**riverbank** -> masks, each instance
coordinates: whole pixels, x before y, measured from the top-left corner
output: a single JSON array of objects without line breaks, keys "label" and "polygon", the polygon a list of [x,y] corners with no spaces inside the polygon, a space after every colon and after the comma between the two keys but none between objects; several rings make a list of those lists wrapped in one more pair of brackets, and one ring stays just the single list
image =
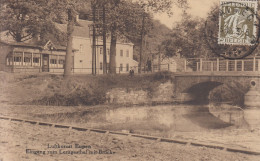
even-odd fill
[{"label": "riverbank", "polygon": [[[36,160],[40,161],[53,160],[67,160],[80,161],[84,160],[88,161],[105,160],[112,161],[116,160],[129,161],[148,161],[153,160],[170,161],[174,160],[179,161],[184,161],[188,160],[193,161],[203,160],[207,161],[228,161],[232,160],[239,161],[258,161],[259,157],[258,156],[227,152],[222,150],[206,148],[207,147],[196,147],[177,144],[165,143],[125,136],[107,135],[91,132],[70,131],[62,129],[54,129],[51,127],[43,127],[27,124],[22,124],[18,122],[11,122],[3,120],[0,120],[0,158],[6,161],[12,161],[16,160],[27,161]],[[75,154],[67,154],[71,151],[79,151],[79,149],[75,148],[75,144],[79,144],[87,148],[80,151],[87,151],[86,154],[81,153]],[[51,145],[58,145],[56,144],[63,145],[72,146],[72,148],[47,148]]]},{"label": "riverbank", "polygon": [[88,75],[77,75],[73,76],[66,80],[63,79],[62,75],[47,74],[43,73],[37,74],[29,74],[9,73],[1,72],[0,75],[0,102],[5,103],[17,105],[37,105],[60,106],[69,106],[92,105],[103,104],[107,101],[106,98],[106,94],[109,90],[117,88],[148,91],[151,92],[162,83],[166,82],[171,80],[171,76],[169,72],[164,72],[152,74],[136,75],[133,77],[129,77],[129,75],[105,75],[107,76],[100,75],[96,76]]},{"label": "riverbank", "polygon": [[[8,73],[0,72],[0,103],[4,103],[16,105],[35,105],[58,106],[84,106],[105,104],[105,103],[129,105],[138,104],[167,104],[175,102],[179,99],[179,94],[174,93],[174,73],[166,72],[162,72],[150,74],[135,75],[134,77],[129,77],[129,75],[100,75],[96,76],[88,75],[75,75],[65,81],[61,75],[49,74],[44,73],[32,74]],[[228,85],[222,85],[212,90],[209,94],[209,100],[219,102],[229,102],[235,105],[243,105],[243,96],[249,87],[243,87],[243,89],[239,83],[235,81]]]}]

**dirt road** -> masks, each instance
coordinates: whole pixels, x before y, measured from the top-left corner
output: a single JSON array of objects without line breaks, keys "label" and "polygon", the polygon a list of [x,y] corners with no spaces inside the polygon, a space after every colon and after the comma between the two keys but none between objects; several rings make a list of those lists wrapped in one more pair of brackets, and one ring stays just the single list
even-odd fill
[{"label": "dirt road", "polygon": [[[91,132],[81,132],[72,130],[70,131],[66,129],[60,129],[17,122],[12,122],[5,120],[0,120],[0,158],[4,161],[85,161],[105,160],[110,161],[127,161],[131,160],[142,161],[185,161],[189,160],[198,161],[247,161],[245,160],[256,161],[260,159],[259,156],[253,156],[244,154],[227,152],[222,150],[210,149],[202,147],[195,147],[169,143],[165,143],[126,136],[121,136],[106,134],[108,135]],[[72,155],[71,153],[78,153]]]}]

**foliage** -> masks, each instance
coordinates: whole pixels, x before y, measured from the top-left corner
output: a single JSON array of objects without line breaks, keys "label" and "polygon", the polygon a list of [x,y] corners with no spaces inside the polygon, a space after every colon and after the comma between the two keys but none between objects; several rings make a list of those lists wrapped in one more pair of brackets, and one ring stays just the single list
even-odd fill
[{"label": "foliage", "polygon": [[249,90],[249,86],[245,86],[238,82],[238,81],[234,81],[229,84],[225,84],[218,87],[217,87],[210,92],[209,98],[211,102],[229,102],[233,104],[233,105],[237,105],[243,107],[244,103],[244,97],[245,93]]},{"label": "foliage", "polygon": [[27,0],[2,0],[1,3],[1,8],[0,21],[1,31],[5,30],[9,30],[7,34],[9,34],[18,42],[26,41],[26,40],[30,39],[35,35],[39,34],[43,37],[45,33],[46,29],[47,30],[51,33],[55,33],[54,23],[53,25],[52,20],[53,16],[51,11],[52,7],[51,6],[51,2],[47,0],[33,0],[35,1]]},{"label": "foliage", "polygon": [[[147,18],[146,22],[150,22],[149,14],[145,13],[141,6],[136,3],[134,3],[127,1],[122,1],[112,0],[107,2],[105,6],[106,12],[106,29],[109,31],[111,40],[110,53],[110,73],[116,73],[116,63],[115,59],[116,51],[116,46],[117,42],[120,38],[121,41],[127,41],[127,39],[136,42],[140,41],[139,35],[143,32],[148,32],[149,28],[150,27],[146,27],[144,30],[142,27],[142,22],[143,16],[146,16]],[[99,3],[95,4],[92,4],[92,8],[96,7],[97,8],[102,8],[104,4],[105,3]],[[101,24],[102,18],[101,20],[96,22],[97,24]],[[151,25],[146,25],[149,26]]]},{"label": "foliage", "polygon": [[[187,0],[142,0],[133,2],[125,0],[93,0],[89,1],[81,0],[33,0],[35,1],[27,0],[3,0],[1,7],[2,10],[0,19],[1,29],[9,29],[9,33],[13,36],[16,41],[20,42],[31,38],[36,35],[40,34],[42,38],[48,39],[47,34],[52,33],[49,35],[60,37],[59,31],[55,30],[54,23],[59,22],[67,23],[67,51],[65,65],[64,76],[68,76],[71,75],[71,70],[72,38],[72,34],[74,27],[76,14],[80,11],[85,10],[89,10],[90,6],[93,8],[102,8],[104,5],[106,9],[106,28],[110,31],[111,43],[110,65],[111,73],[115,73],[115,66],[116,44],[118,39],[128,38],[136,44],[140,44],[140,35],[147,35],[152,29],[152,19],[151,12],[167,12],[170,16],[172,5],[176,5],[180,7],[187,7]],[[151,49],[154,46],[158,47],[158,43],[152,44],[149,44],[150,50],[157,50],[155,49]],[[156,37],[148,36],[152,40],[156,40]],[[124,38],[120,36],[124,34]]]},{"label": "foliage", "polygon": [[184,57],[192,57],[201,56],[203,51],[204,43],[201,38],[203,37],[203,26],[204,24],[202,20],[193,18],[189,15],[185,13],[184,12],[182,21],[178,23],[177,22],[176,28],[172,30],[171,34],[170,34],[169,38],[162,42],[162,44],[164,51],[165,56],[170,57],[171,57],[179,53]]},{"label": "foliage", "polygon": [[174,5],[180,8],[188,8],[188,4],[187,0],[139,0],[139,4],[143,7],[146,8],[147,11],[158,12],[165,12],[169,14],[170,15],[172,14],[172,10],[171,10],[173,5]]},{"label": "foliage", "polygon": [[[165,40],[167,39],[168,35],[171,31],[168,27],[163,24],[161,24],[159,20],[152,20],[152,24],[150,25],[151,29],[149,31],[146,35],[144,39],[144,44],[143,59],[143,63],[147,62],[147,60],[151,60],[152,58],[160,53],[162,48],[161,47],[161,43]],[[140,35],[139,37],[139,41],[133,41],[135,45],[134,52],[134,59],[140,61],[138,55],[139,55],[140,47]],[[145,25],[146,27],[146,24]]]},{"label": "foliage", "polygon": [[[110,72],[115,74],[115,67],[116,43],[118,39],[122,39],[121,35],[127,38],[136,44],[141,44],[141,35],[147,35],[151,29],[152,23],[151,18],[152,20],[151,13],[154,12],[166,12],[170,14],[172,6],[177,4],[181,7],[183,7],[187,4],[187,0],[142,0],[134,2],[123,0],[108,0],[105,6],[107,10],[106,15],[107,22],[106,25],[107,29],[109,30],[111,35],[110,60]],[[91,3],[99,7],[101,7],[105,2],[100,0],[97,4]]]},{"label": "foliage", "polygon": [[61,0],[57,1],[51,0],[33,0],[35,1],[27,0],[1,0],[1,6],[0,23],[1,31],[8,30],[7,35],[11,35],[15,41],[19,42],[23,42],[27,40],[31,39],[35,36],[40,36],[42,41],[50,40],[50,39],[60,44],[66,40],[64,33],[55,28],[55,23],[67,23],[67,18],[65,4],[67,2]]},{"label": "foliage", "polygon": [[[106,93],[114,88],[118,88],[140,90],[150,91],[157,88],[161,83],[166,82],[172,79],[169,72],[162,72],[149,75],[135,75],[134,77],[130,77],[127,75],[108,75],[90,76],[92,75],[84,76],[79,76],[71,77],[68,79],[62,79],[61,76],[53,75],[35,75],[27,76],[26,79],[21,78],[21,81],[19,81],[19,90],[26,91],[23,89],[28,89],[26,93],[21,94],[21,98],[22,97],[30,96],[34,101],[30,102],[26,99],[22,100],[27,100],[29,104],[49,105],[66,106],[91,105],[103,104],[106,100]],[[39,84],[44,84],[43,82],[47,83],[43,90],[38,90],[37,94],[31,96],[32,90],[38,89]],[[29,82],[35,82],[33,83],[27,83]],[[30,86],[30,88],[27,87]]]}]

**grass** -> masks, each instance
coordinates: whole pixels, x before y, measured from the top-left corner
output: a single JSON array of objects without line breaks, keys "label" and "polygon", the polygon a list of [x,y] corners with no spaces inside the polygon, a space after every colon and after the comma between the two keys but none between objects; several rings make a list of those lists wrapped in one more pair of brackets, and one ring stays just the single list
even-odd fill
[{"label": "grass", "polygon": [[[169,72],[162,72],[151,74],[136,75],[130,78],[128,74],[114,75],[99,75],[95,76],[89,75],[74,75],[65,81],[61,75],[39,73],[37,74],[26,74],[8,73],[0,72],[0,79],[2,93],[0,98],[0,102],[6,102],[10,104],[44,105],[53,106],[66,106],[95,105],[104,104],[106,101],[106,93],[113,88],[120,88],[128,90],[142,90],[147,91],[149,96],[152,96],[158,86],[162,83],[173,80],[172,76],[173,74]],[[242,106],[243,104],[244,95],[248,90],[249,86],[246,87],[238,82],[234,81],[229,84],[222,85],[214,89],[210,92],[209,98],[211,102],[232,102],[232,104]]]},{"label": "grass", "polygon": [[21,104],[40,105],[63,106],[95,105],[101,104],[105,103],[106,99],[106,94],[110,89],[117,88],[129,89],[138,90],[143,90],[151,92],[163,82],[167,81],[171,79],[171,74],[167,72],[159,72],[161,73],[149,74],[136,75],[133,77],[129,77],[129,75],[99,75],[95,76],[89,75],[75,75],[65,80],[63,79],[62,75],[46,74],[41,73],[39,74],[18,74],[2,73],[0,78],[1,82],[8,82],[5,86],[5,95],[9,97],[9,102],[12,104]]}]

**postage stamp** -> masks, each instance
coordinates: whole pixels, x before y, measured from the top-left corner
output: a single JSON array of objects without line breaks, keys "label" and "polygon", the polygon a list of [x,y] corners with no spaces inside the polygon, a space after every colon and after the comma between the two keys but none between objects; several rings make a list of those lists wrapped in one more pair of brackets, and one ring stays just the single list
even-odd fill
[{"label": "postage stamp", "polygon": [[218,44],[235,45],[253,45],[256,43],[257,37],[257,16],[256,18],[257,13],[258,1],[256,0],[220,0],[219,28],[218,39]]}]

